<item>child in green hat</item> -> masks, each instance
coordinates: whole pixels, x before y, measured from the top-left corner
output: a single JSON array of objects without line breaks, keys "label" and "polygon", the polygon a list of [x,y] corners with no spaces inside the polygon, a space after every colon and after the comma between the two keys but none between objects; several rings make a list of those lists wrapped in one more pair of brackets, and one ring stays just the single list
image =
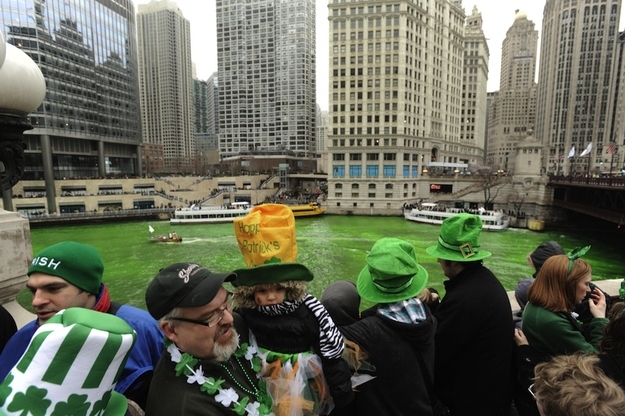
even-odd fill
[{"label": "child in green hat", "polygon": [[286,205],[264,204],[254,208],[247,216],[235,220],[234,226],[238,244],[248,268],[236,270],[237,278],[233,283],[235,288],[233,297],[239,311],[250,328],[250,337],[256,344],[262,363],[261,375],[267,384],[267,389],[273,400],[273,410],[276,416],[318,415],[327,414],[335,407],[341,407],[351,402],[354,394],[351,387],[351,374],[346,361],[341,358],[344,348],[343,339],[323,305],[313,296],[307,293],[306,281],[313,280],[313,275],[307,267],[295,262],[298,250],[295,238],[295,222],[292,211]]}]

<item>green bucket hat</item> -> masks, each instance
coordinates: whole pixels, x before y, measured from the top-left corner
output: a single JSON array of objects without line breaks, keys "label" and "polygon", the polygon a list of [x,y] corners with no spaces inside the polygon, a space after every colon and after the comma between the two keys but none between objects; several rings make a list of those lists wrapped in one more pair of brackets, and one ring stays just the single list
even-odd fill
[{"label": "green bucket hat", "polygon": [[123,370],[136,338],[136,333],[125,321],[113,315],[82,308],[71,308],[58,312],[36,331],[22,357],[0,385],[0,415],[82,415],[124,416],[128,407],[126,398],[113,390]]},{"label": "green bucket hat", "polygon": [[428,273],[418,262],[414,247],[408,242],[395,238],[382,238],[375,243],[370,252],[366,257],[367,266],[363,268],[358,277],[357,284],[358,294],[367,301],[378,303],[392,303],[416,297],[426,286],[428,279]]},{"label": "green bucket hat", "polygon": [[437,245],[426,248],[427,253],[437,258],[459,262],[467,262],[480,260],[491,256],[490,252],[480,249],[478,238],[482,228],[482,222],[478,215],[463,213],[447,218],[442,224],[440,233]]},{"label": "green bucket hat", "polygon": [[232,282],[233,286],[254,286],[259,284],[276,283],[287,281],[309,281],[313,279],[313,273],[305,266],[295,262],[298,252],[295,228],[295,221],[292,211],[288,206],[280,204],[263,204],[253,208],[246,216],[234,219],[235,236],[247,267],[233,271],[237,274],[236,280]]}]

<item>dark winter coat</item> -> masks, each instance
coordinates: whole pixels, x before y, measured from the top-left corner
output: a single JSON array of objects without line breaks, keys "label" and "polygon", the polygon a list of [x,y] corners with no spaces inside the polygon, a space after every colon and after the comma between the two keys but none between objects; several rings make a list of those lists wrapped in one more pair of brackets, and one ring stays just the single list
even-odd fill
[{"label": "dark winter coat", "polygon": [[[363,416],[392,415],[396,416],[433,415],[426,385],[427,380],[432,380],[434,356],[434,336],[436,328],[436,319],[428,312],[428,320],[415,324],[405,324],[396,322],[378,315],[364,318],[354,324],[338,327],[345,338],[358,344],[368,355],[367,362],[375,366],[375,371],[371,373],[376,378],[357,387],[357,392],[354,402],[353,415]],[[421,368],[417,355],[421,355],[426,368]]]},{"label": "dark winter coat", "polygon": [[505,290],[491,271],[478,263],[470,265],[453,278],[444,282],[446,292],[435,315],[438,321],[436,335],[435,386],[439,398],[450,407],[454,415],[509,416],[511,399],[511,369],[513,361],[513,327],[511,306]]}]

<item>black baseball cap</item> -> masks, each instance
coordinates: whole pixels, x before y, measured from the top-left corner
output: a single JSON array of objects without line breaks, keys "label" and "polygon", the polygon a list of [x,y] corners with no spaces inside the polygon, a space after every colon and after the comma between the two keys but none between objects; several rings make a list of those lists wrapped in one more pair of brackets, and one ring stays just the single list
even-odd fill
[{"label": "black baseball cap", "polygon": [[236,279],[237,275],[233,273],[215,273],[195,263],[176,263],[160,270],[148,286],[145,297],[147,307],[150,314],[156,319],[160,319],[177,307],[197,307],[205,305],[212,301],[225,281],[230,282]]}]

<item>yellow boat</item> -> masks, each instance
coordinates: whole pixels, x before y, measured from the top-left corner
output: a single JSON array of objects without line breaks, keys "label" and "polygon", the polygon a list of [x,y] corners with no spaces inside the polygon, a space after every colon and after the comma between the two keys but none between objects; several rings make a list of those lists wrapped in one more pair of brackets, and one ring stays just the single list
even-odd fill
[{"label": "yellow boat", "polygon": [[326,211],[326,207],[320,207],[318,203],[314,202],[309,203],[301,205],[289,205],[289,207],[293,213],[295,217],[305,217],[323,215]]}]

